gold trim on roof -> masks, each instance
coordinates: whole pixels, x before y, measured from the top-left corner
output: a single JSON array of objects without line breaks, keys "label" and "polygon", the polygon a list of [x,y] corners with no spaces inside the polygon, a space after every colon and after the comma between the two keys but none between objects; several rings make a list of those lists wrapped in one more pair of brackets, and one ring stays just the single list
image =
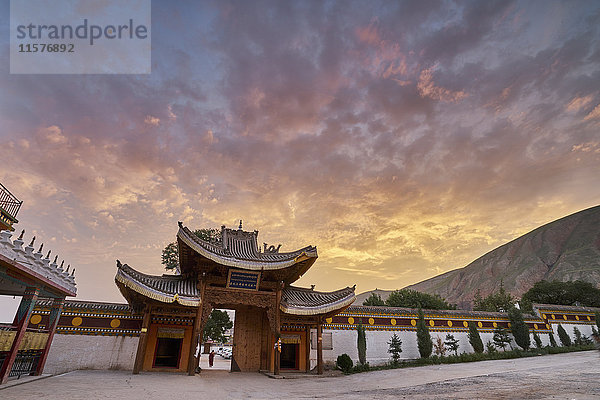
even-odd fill
[{"label": "gold trim on roof", "polygon": [[193,299],[180,296],[177,294],[170,296],[163,293],[160,293],[147,287],[127,276],[119,269],[115,279],[116,280],[125,286],[134,291],[149,298],[166,303],[171,303],[176,302],[182,305],[196,307],[200,305],[201,301],[198,299]]}]

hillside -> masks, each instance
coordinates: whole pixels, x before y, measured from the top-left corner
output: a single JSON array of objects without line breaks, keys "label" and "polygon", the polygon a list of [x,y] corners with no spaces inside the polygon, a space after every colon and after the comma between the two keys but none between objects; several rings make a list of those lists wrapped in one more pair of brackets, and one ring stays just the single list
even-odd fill
[{"label": "hillside", "polygon": [[473,297],[478,288],[484,297],[498,288],[502,279],[506,290],[518,298],[539,280],[582,280],[590,282],[600,288],[600,205],[576,213],[544,225],[514,240],[491,251],[466,266],[409,286],[408,288],[432,294],[438,294],[451,303],[456,303],[462,308],[470,308]]}]

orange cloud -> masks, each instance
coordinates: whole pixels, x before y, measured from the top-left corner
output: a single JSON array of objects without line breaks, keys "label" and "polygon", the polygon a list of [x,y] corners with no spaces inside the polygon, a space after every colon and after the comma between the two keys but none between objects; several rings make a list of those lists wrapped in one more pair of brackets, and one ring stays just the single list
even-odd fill
[{"label": "orange cloud", "polygon": [[467,97],[467,93],[463,91],[454,91],[441,87],[435,85],[433,79],[433,67],[422,70],[419,77],[419,81],[417,85],[419,92],[422,97],[427,97],[446,102],[456,102]]}]

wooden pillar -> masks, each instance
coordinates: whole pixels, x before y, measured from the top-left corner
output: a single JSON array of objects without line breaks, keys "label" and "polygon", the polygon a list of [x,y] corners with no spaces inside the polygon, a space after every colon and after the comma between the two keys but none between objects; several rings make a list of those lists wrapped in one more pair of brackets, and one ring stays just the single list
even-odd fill
[{"label": "wooden pillar", "polygon": [[322,323],[321,319],[319,319],[317,327],[317,373],[320,375],[324,374],[323,373],[323,348],[322,327]]},{"label": "wooden pillar", "polygon": [[40,289],[36,287],[27,287],[21,301],[13,322],[13,326],[16,327],[16,334],[12,344],[11,348],[7,357],[4,361],[0,370],[0,384],[5,383],[8,379],[12,367],[15,360],[22,340],[25,334],[33,308],[38,297]]},{"label": "wooden pillar", "polygon": [[[196,315],[192,332],[191,340],[188,358],[188,376],[194,376],[196,368],[199,366],[200,353],[202,352],[201,344],[201,340],[199,340],[199,336],[203,335],[203,320],[202,322],[203,310],[206,303],[205,294],[206,282],[204,278],[198,283],[200,291],[200,297],[201,301],[197,309]],[[196,360],[195,356],[196,345],[200,345],[200,351]]]},{"label": "wooden pillar", "polygon": [[[275,314],[276,318],[275,325],[276,326],[275,339],[276,343],[280,339],[281,335],[280,305],[283,285],[283,282],[280,282],[280,285],[278,285],[276,296],[276,303]],[[277,346],[274,350],[274,375],[280,375],[280,365],[281,351]]]},{"label": "wooden pillar", "polygon": [[34,375],[41,375],[43,371],[54,335],[57,327],[62,310],[64,302],[64,298],[55,298],[51,307],[49,316],[48,329],[49,331],[47,341],[44,349],[43,350]]},{"label": "wooden pillar", "polygon": [[143,367],[146,351],[147,344],[148,330],[150,324],[151,316],[151,305],[146,305],[144,312],[141,330],[140,331],[138,346],[133,370],[133,374],[139,374],[139,373]]},{"label": "wooden pillar", "polygon": [[306,331],[306,342],[305,346],[306,372],[310,372],[310,363],[311,343],[311,329],[310,325],[307,325],[305,329]]}]

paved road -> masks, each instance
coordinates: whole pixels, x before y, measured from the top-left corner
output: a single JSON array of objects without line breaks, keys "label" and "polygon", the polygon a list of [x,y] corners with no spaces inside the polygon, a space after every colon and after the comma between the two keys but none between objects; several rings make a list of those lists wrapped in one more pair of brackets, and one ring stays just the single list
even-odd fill
[{"label": "paved road", "polygon": [[154,373],[143,373],[135,376],[125,371],[77,371],[0,390],[0,398],[5,400],[18,399],[146,399],[176,400],[187,399],[305,399],[310,398],[357,399],[520,399],[600,399],[600,354],[596,351],[581,352],[510,360],[502,360],[390,370],[335,377],[305,377],[294,379],[271,379],[258,373],[230,373],[225,370],[203,370],[202,374],[193,377]]}]

